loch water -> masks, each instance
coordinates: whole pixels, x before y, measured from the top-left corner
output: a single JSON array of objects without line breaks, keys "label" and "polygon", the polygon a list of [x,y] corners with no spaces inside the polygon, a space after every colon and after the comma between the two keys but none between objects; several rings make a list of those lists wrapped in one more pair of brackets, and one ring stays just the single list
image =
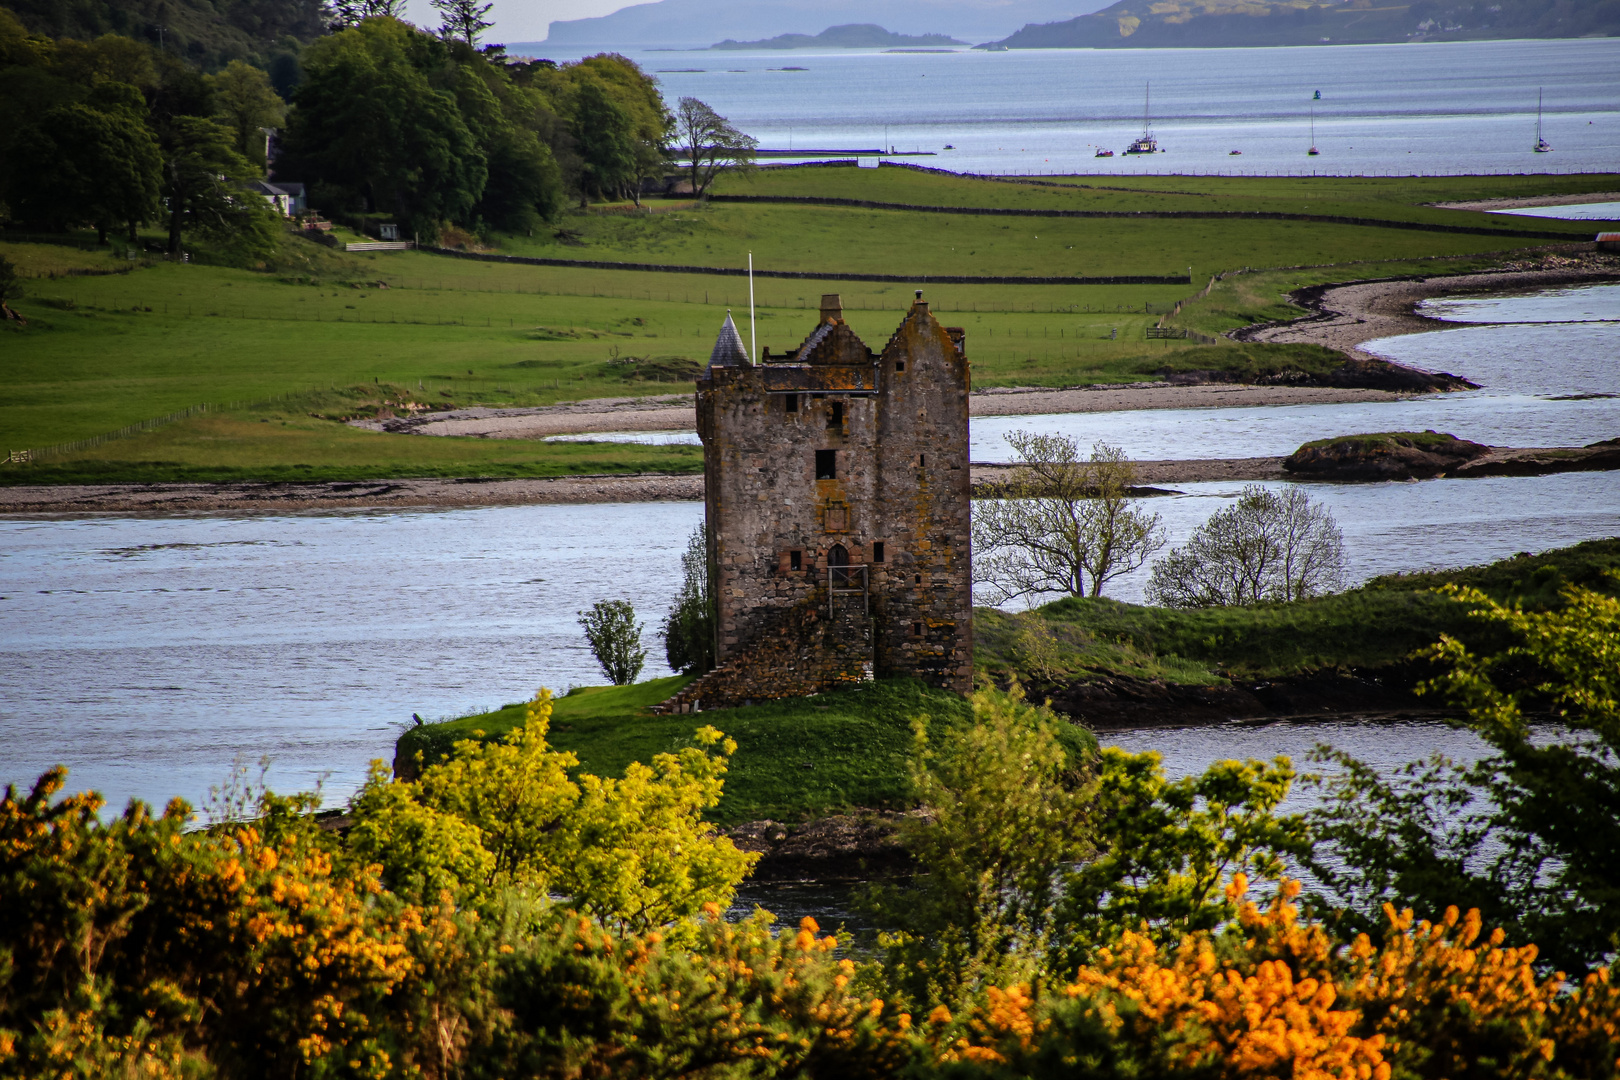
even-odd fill
[{"label": "loch water", "polygon": [[[964,51],[891,54],[875,50],[633,51],[630,55],[661,81],[665,98],[699,97],[768,148],[922,151],[932,155],[891,159],[960,172],[1124,176],[1158,173],[1386,175],[1612,171],[1620,150],[1620,38],[1271,48]],[[1164,153],[1129,158],[1121,152],[1142,131],[1144,98],[1150,83],[1152,129]],[[1538,90],[1544,102],[1543,131],[1554,153],[1534,154]],[[1114,150],[1113,158],[1095,158],[1098,147]]]},{"label": "loch water", "polygon": [[[363,778],[368,760],[391,757],[393,740],[415,713],[430,721],[522,700],[542,685],[558,690],[601,681],[575,623],[576,613],[600,599],[629,599],[649,629],[656,628],[676,587],[680,552],[703,512],[697,502],[287,514],[0,516],[0,782],[25,784],[56,762],[72,766],[71,786],[99,788],[115,808],[132,796],[159,803],[176,794],[199,803],[238,763],[272,759],[267,781],[281,791],[322,783],[329,803],[345,799]],[[1136,457],[1204,457],[1286,452],[1307,436],[1420,426],[1410,407],[1469,407],[1455,434],[1518,446],[1620,436],[1613,399],[1565,393],[1618,391],[1613,294],[1563,289],[1543,296],[1437,302],[1433,314],[1474,325],[1380,342],[1386,355],[1475,377],[1484,391],[1381,406],[1169,411],[1015,418],[1023,426],[1120,441]],[[1311,486],[1345,530],[1352,577],[1464,565],[1620,533],[1620,473],[1600,472],[1539,477]],[[1111,734],[1120,746],[1161,749],[1172,772],[1198,770],[1216,757],[1294,754],[1323,738],[1374,761],[1396,763],[1439,749],[1464,756],[1470,737],[1440,726],[1349,717],[1303,725],[1284,723]],[[1174,544],[1240,491],[1240,483],[1188,484],[1151,502]],[[1594,331],[1606,335],[1593,350],[1570,347],[1580,337],[1522,337]],[[1146,573],[1119,582],[1112,595],[1138,600]],[[1521,416],[1549,409],[1545,440]],[[647,676],[667,673],[651,635]],[[974,425],[975,458],[989,437],[983,420]]]}]

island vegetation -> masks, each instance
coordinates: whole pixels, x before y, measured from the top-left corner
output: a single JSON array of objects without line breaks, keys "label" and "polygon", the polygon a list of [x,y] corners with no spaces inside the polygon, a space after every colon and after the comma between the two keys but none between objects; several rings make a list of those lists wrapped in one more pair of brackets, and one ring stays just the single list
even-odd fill
[{"label": "island vegetation", "polygon": [[[5,996],[0,999],[0,1067],[14,1075],[131,1073],[150,1077],[615,1075],[710,1076],[1215,1076],[1615,1076],[1620,998],[1606,965],[1620,941],[1613,861],[1616,717],[1612,664],[1620,614],[1614,595],[1567,584],[1546,611],[1507,606],[1455,582],[1440,596],[1505,641],[1487,654],[1445,635],[1423,650],[1437,671],[1428,687],[1491,747],[1477,764],[1419,763],[1391,779],[1340,753],[1321,808],[1301,815],[1281,809],[1297,775],[1290,761],[1217,762],[1202,774],[1168,780],[1156,754],[1099,749],[1017,691],[982,689],[950,710],[920,712],[893,687],[864,689],[898,706],[887,725],[909,736],[899,791],[926,808],[901,833],[919,873],[868,888],[859,901],[881,934],[824,933],[813,917],[779,931],[766,911],[725,913],[757,857],[717,834],[709,820],[736,779],[747,710],[723,710],[673,744],[605,771],[552,742],[564,711],[542,690],[502,736],[463,739],[401,779],[379,764],[333,828],[311,814],[319,799],[238,787],[218,794],[203,829],[178,799],[159,815],[137,802],[108,818],[95,794],[62,796],[65,769],[0,799]],[[1551,739],[1530,724],[1531,710],[1550,710],[1560,725]],[[635,687],[565,696],[585,704]],[[1564,828],[1573,801],[1585,827]]]}]

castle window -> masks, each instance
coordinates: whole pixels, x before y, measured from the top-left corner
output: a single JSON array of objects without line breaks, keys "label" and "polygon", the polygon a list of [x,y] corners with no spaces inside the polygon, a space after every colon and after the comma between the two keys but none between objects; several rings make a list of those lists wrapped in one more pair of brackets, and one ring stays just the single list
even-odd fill
[{"label": "castle window", "polygon": [[799,394],[787,394],[784,399],[784,407],[786,413],[797,413],[799,402]]},{"label": "castle window", "polygon": [[843,413],[844,407],[842,402],[834,402],[830,408],[828,424],[829,428],[833,428],[840,427],[843,422]]},{"label": "castle window", "polygon": [[791,571],[798,571],[802,570],[802,552],[799,550],[793,550],[789,552],[789,566]]},{"label": "castle window", "polygon": [[836,450],[815,450],[815,457],[816,479],[821,480],[827,480],[836,479]]},{"label": "castle window", "polygon": [[926,467],[926,454],[919,454],[919,467]]},{"label": "castle window", "polygon": [[872,554],[872,561],[875,563],[883,563],[885,560],[885,546],[884,542],[879,541],[873,543]]},{"label": "castle window", "polygon": [[923,630],[923,626],[921,622],[912,622],[912,634],[915,636],[922,636]]},{"label": "castle window", "polygon": [[894,369],[897,373],[904,372],[906,366],[904,361],[896,361]]}]

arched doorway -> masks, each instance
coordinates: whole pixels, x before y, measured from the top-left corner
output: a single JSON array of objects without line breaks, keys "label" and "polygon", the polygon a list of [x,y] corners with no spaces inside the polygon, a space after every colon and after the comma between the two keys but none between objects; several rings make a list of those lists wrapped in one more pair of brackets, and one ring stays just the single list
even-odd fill
[{"label": "arched doorway", "polygon": [[850,584],[849,561],[849,555],[847,549],[841,544],[834,544],[828,552],[827,563],[830,571],[829,578],[832,588],[848,588]]}]

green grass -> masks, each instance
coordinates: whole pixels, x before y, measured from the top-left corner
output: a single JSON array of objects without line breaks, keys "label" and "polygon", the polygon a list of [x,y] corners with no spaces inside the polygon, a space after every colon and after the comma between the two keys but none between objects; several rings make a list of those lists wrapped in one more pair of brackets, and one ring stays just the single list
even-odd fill
[{"label": "green grass", "polygon": [[1608,574],[1620,572],[1620,539],[1607,539],[1464,569],[1380,577],[1348,592],[1305,601],[1232,608],[1181,610],[1134,605],[1111,600],[1066,598],[1022,615],[980,609],[975,613],[976,665],[990,675],[1030,674],[1017,635],[1032,617],[1044,619],[1062,644],[1062,657],[1078,677],[1120,674],[1190,684],[1206,683],[1216,676],[1265,679],[1332,667],[1375,668],[1396,664],[1446,633],[1485,650],[1500,646],[1496,632],[1468,618],[1466,607],[1433,591],[1451,583],[1477,587],[1500,600],[1543,609],[1559,604],[1558,590],[1571,583],[1615,593],[1620,586]]},{"label": "green grass", "polygon": [[1417,448],[1440,447],[1449,447],[1459,441],[1455,435],[1431,431],[1417,432],[1402,431],[1338,436],[1311,441],[1302,445],[1299,449],[1317,449],[1332,446],[1354,447],[1364,451],[1382,447],[1412,446]]},{"label": "green grass", "polygon": [[[1012,614],[984,608],[975,611],[975,664],[985,679],[1031,678],[1019,633],[1040,619],[1058,641],[1059,663],[1070,677],[1122,676],[1190,685],[1220,684],[1230,677],[1263,680],[1334,666],[1373,669],[1395,665],[1448,632],[1481,649],[1499,648],[1502,639],[1468,619],[1465,607],[1433,591],[1449,583],[1475,586],[1501,600],[1543,609],[1560,603],[1559,590],[1570,583],[1620,592],[1619,537],[1458,570],[1381,577],[1343,594],[1296,603],[1188,611],[1146,607],[1102,599],[1064,599],[1032,612]],[[909,680],[882,680],[861,688],[694,715],[654,716],[645,710],[686,686],[687,677],[676,676],[623,687],[583,687],[555,700],[550,742],[579,756],[582,771],[621,776],[626,764],[683,747],[697,726],[711,723],[738,742],[722,802],[711,817],[723,824],[767,818],[791,822],[858,808],[896,808],[910,805],[906,762],[912,746],[911,721],[924,715],[934,724],[968,723],[971,713],[964,698]],[[491,712],[409,729],[398,742],[403,757],[437,761],[460,739],[498,737],[525,721],[523,702]],[[1061,734],[1072,753],[1083,753],[1096,742],[1083,728],[1065,725]]]},{"label": "green grass", "polygon": [[[688,680],[672,677],[629,686],[581,688],[555,701],[550,740],[555,748],[576,753],[582,770],[602,775],[621,775],[627,764],[687,745],[696,727],[712,723],[737,742],[721,803],[711,816],[723,825],[767,818],[791,822],[854,809],[902,808],[911,805],[906,765],[913,744],[912,719],[925,716],[934,725],[967,723],[970,707],[962,697],[908,680],[883,680],[859,689],[694,715],[654,716],[644,708],[670,696]],[[432,762],[460,738],[497,736],[524,722],[524,704],[514,704],[492,713],[411,729],[400,740],[400,750]],[[1073,753],[1095,745],[1085,731],[1065,724],[1061,735]]]},{"label": "green grass", "polygon": [[[0,401],[0,453],[84,439],[202,403],[267,402],[292,394],[343,398],[371,389],[416,393],[439,404],[539,405],[592,397],[691,392],[687,374],[706,357],[726,308],[746,311],[746,281],[735,277],[526,266],[457,259],[420,252],[344,253],[291,236],[260,270],[122,259],[80,234],[57,244],[0,240],[0,250],[28,275],[14,307],[31,321],[2,327],[8,391]],[[504,238],[503,252],[740,267],[750,249],[761,269],[936,274],[1177,274],[1192,268],[1195,281],[1249,266],[1182,310],[1175,323],[1207,333],[1296,314],[1284,294],[1302,284],[1399,274],[1464,272],[1498,264],[1498,254],[1543,241],[1274,221],[1007,219],[810,206],[680,203],[656,214],[570,213],[560,230],[574,239]],[[692,455],[666,448],[490,443],[353,432],[325,419],[262,406],[230,408],[65,457],[0,469],[0,483],[225,478],[303,479],[532,475],[694,467]],[[920,204],[1028,208],[1277,210],[1536,229],[1549,223],[1435,209],[1432,200],[1612,189],[1616,176],[1451,178],[1430,180],[1253,180],[1165,177],[1013,184],[912,172],[831,168],[764,171],[723,181],[721,191],[869,199]],[[1324,372],[1336,355],[1306,346],[1200,345],[1144,337],[1161,312],[1196,290],[1186,286],[929,286],[928,299],[945,323],[964,327],[976,387],[1159,380],[1165,373],[1215,369],[1250,379],[1286,368]],[[886,340],[912,296],[907,284],[761,279],[756,283],[758,343],[778,351],[793,347],[812,329],[821,292],[841,292],[849,324],[875,347]],[[99,276],[66,276],[72,270],[127,270]],[[644,358],[636,367],[609,363],[617,356]]]}]

